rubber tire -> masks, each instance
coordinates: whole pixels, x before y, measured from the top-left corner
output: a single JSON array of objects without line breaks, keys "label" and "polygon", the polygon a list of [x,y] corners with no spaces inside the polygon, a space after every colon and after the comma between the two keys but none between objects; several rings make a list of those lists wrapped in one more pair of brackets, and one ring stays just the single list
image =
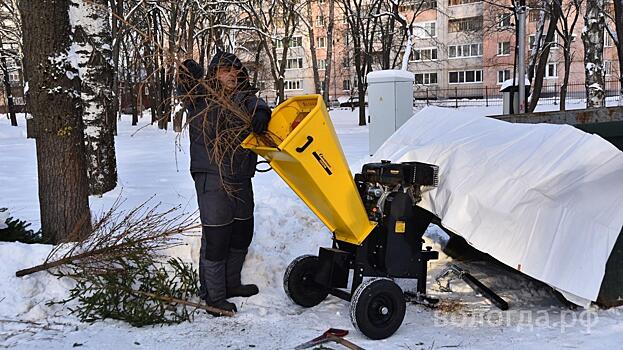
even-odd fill
[{"label": "rubber tire", "polygon": [[[384,339],[389,337],[395,333],[401,325],[404,319],[406,311],[406,303],[403,292],[399,286],[390,279],[384,278],[373,278],[361,284],[355,291],[351,300],[350,311],[351,321],[355,328],[369,338],[375,340]],[[382,315],[378,305],[388,307],[388,315]],[[378,308],[379,312],[375,312]]]},{"label": "rubber tire", "polygon": [[311,255],[304,255],[297,258],[290,263],[286,270],[283,281],[284,289],[289,298],[295,303],[299,305],[307,308],[315,306],[325,300],[328,295],[328,290],[324,287],[316,283],[312,280],[319,267],[319,257]]}]

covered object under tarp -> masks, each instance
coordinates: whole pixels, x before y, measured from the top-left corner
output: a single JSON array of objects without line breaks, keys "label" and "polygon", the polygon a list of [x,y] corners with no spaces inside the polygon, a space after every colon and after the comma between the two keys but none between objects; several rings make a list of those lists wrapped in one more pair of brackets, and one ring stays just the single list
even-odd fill
[{"label": "covered object under tarp", "polygon": [[562,293],[570,301],[583,306],[598,299],[608,260],[623,226],[623,152],[598,136],[585,133],[569,125],[531,124],[514,124],[484,117],[475,108],[473,113],[436,107],[426,107],[415,115],[389,139],[373,156],[374,160],[388,159],[395,162],[416,161],[439,165],[439,186],[425,194],[420,205],[438,216],[445,228],[462,237],[474,247],[507,265],[550,285]]}]

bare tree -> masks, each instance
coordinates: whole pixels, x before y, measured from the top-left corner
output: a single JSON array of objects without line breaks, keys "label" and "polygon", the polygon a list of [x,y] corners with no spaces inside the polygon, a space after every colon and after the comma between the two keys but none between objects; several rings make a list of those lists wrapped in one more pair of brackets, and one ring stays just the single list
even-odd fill
[{"label": "bare tree", "polygon": [[331,81],[331,75],[333,54],[334,42],[335,6],[335,0],[329,0],[328,28],[327,29],[327,52],[325,62],[326,62],[324,78],[324,88],[325,86],[323,97],[328,106],[329,104],[329,88]]},{"label": "bare tree", "polygon": [[560,17],[557,33],[562,41],[562,45],[564,61],[564,76],[560,91],[560,110],[563,111],[566,109],[566,98],[568,87],[571,63],[575,53],[572,49],[572,43],[575,39],[574,30],[580,16],[583,0],[570,0],[566,1],[560,0],[554,0],[553,6],[560,7],[562,15]]},{"label": "bare tree", "polygon": [[12,126],[18,126],[13,91],[9,77],[11,68],[9,64],[9,60],[13,63],[11,66],[16,67],[21,61],[20,50],[21,42],[21,21],[16,0],[0,0],[0,71],[2,71],[2,77],[4,89],[7,101],[7,111],[10,117]]},{"label": "bare tree", "polygon": [[359,125],[366,125],[365,98],[367,87],[366,77],[368,73],[372,71],[373,63],[373,54],[375,39],[375,34],[378,28],[380,18],[378,15],[380,11],[382,0],[339,0],[339,4],[346,17],[351,38],[353,42],[353,64],[356,72],[359,112]]},{"label": "bare tree", "polygon": [[82,112],[80,98],[80,77],[70,78],[78,74],[78,67],[73,66],[68,55],[72,45],[72,29],[69,16],[71,0],[22,1],[20,5],[23,27],[24,64],[29,81],[29,108],[32,115],[37,153],[39,196],[42,231],[56,243],[76,231],[79,237],[83,237],[89,232],[91,227],[88,197],[88,187],[82,117]]},{"label": "bare tree", "polygon": [[603,56],[604,36],[605,20],[603,0],[587,0],[584,18],[585,25],[582,33],[582,37],[584,45],[584,52],[585,74],[586,78],[585,83],[587,97],[586,104],[587,108],[603,107],[605,104],[605,88],[603,70]]},{"label": "bare tree", "polygon": [[306,4],[295,0],[278,0],[268,3],[257,0],[249,0],[251,1],[238,3],[240,7],[248,17],[249,24],[245,29],[255,32],[266,53],[271,74],[274,82],[278,100],[279,103],[285,100],[285,72],[288,62],[288,54],[291,41],[296,31],[301,18],[300,14]]},{"label": "bare tree", "polygon": [[[530,102],[526,108],[526,112],[533,112],[538,104],[549,59],[550,50],[554,44],[554,36],[556,32],[558,21],[561,15],[561,8],[555,5],[553,0],[548,0],[545,6],[546,10],[549,14],[549,19],[545,36],[543,43],[538,44],[542,47],[537,57],[535,71],[532,83],[532,92]],[[535,37],[535,42],[543,39],[540,37]]]},{"label": "bare tree", "polygon": [[[301,22],[307,26],[311,56],[313,77],[314,81],[314,90],[316,94],[320,94],[321,90],[318,61],[316,51],[316,37],[313,23],[312,12],[312,4],[313,0],[307,0],[306,6],[307,16],[302,18]],[[328,85],[325,85],[325,90],[328,90]]]},{"label": "bare tree", "polygon": [[623,0],[613,0],[612,6],[613,8],[614,16],[610,15],[609,11],[605,11],[605,13],[609,18],[612,23],[614,28],[611,28],[611,26],[605,26],[616,47],[617,51],[619,72],[620,90],[620,99],[623,99]]}]

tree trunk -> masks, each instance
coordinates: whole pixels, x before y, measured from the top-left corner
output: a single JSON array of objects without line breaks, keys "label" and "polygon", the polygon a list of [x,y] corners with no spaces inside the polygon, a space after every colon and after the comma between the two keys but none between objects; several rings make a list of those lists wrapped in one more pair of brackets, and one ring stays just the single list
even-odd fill
[{"label": "tree trunk", "polygon": [[[529,105],[526,111],[527,113],[533,112],[537,105],[540,97],[544,77],[548,62],[551,45],[544,45],[539,58],[533,83],[532,84],[532,93]],[[554,0],[550,3],[550,16],[547,33],[545,38],[545,42],[548,43],[552,42],[556,31],[557,24],[561,14],[561,9]],[[535,38],[535,40],[540,40],[539,38]]]},{"label": "tree trunk", "polygon": [[24,63],[29,79],[29,107],[34,123],[37,155],[39,196],[42,232],[51,237],[54,243],[60,242],[73,232],[81,237],[86,237],[91,228],[88,194],[88,186],[82,118],[80,104],[80,78],[69,79],[78,74],[77,67],[73,67],[67,57],[71,44],[71,28],[69,18],[70,0],[39,0],[21,2],[21,12],[23,23]]},{"label": "tree trunk", "polygon": [[568,50],[570,50],[570,43],[565,46],[565,50],[564,67],[565,71],[562,86],[561,84],[560,99],[560,111],[566,111],[566,97],[568,88],[569,78],[570,72],[569,72],[571,64],[571,59],[570,54]]},{"label": "tree trunk", "polygon": [[85,146],[90,195],[100,195],[114,189],[117,183],[117,174],[114,141],[114,126],[116,118],[115,101],[113,90],[112,41],[112,34],[109,22],[108,0],[72,0],[70,16],[70,20],[74,33],[74,43],[79,59],[78,63],[81,81],[81,100],[82,98]]},{"label": "tree trunk", "polygon": [[[2,56],[0,59],[0,68],[3,74],[3,82],[7,99],[7,112],[9,113],[12,126],[18,126],[17,121],[14,103],[14,100],[12,94],[12,88],[10,84],[9,73],[8,71],[6,57]],[[2,42],[0,37],[0,49],[2,46]]]},{"label": "tree trunk", "polygon": [[619,70],[620,90],[620,95],[619,97],[620,101],[623,100],[623,0],[614,0],[615,22],[615,27],[617,38],[617,49]]},{"label": "tree trunk", "polygon": [[329,88],[331,80],[332,59],[333,53],[333,41],[334,21],[335,23],[334,16],[335,0],[329,0],[329,15],[328,19],[329,21],[327,31],[327,52],[325,61],[326,65],[325,69],[324,84],[325,87],[324,92],[324,98],[325,102],[329,107]]},{"label": "tree trunk", "polygon": [[603,0],[588,0],[586,11],[584,18],[585,24],[582,34],[582,38],[584,46],[585,84],[587,97],[586,102],[586,108],[594,108],[603,107],[605,104],[603,65],[603,51],[604,37],[605,19],[603,11]]},{"label": "tree trunk", "polygon": [[117,118],[121,118],[120,105],[121,94],[119,88],[119,72],[120,50],[120,46],[123,39],[122,30],[122,24],[119,18],[123,18],[124,13],[123,9],[124,5],[124,0],[117,0],[115,1],[111,1],[111,8],[113,14],[111,18],[113,43],[112,50],[112,61],[114,74],[113,75],[113,86],[112,88],[114,101],[113,102],[113,110],[115,111],[116,115],[113,121],[113,127],[114,135],[117,135]]},{"label": "tree trunk", "polygon": [[[319,95],[321,92],[320,78],[318,70],[318,63],[316,51],[316,44],[315,42],[316,38],[314,30],[313,15],[312,16],[311,5],[312,1],[307,0],[307,15],[309,23],[309,38],[311,55],[313,76],[314,82],[314,92]],[[328,86],[325,86],[325,90],[329,90]]]}]

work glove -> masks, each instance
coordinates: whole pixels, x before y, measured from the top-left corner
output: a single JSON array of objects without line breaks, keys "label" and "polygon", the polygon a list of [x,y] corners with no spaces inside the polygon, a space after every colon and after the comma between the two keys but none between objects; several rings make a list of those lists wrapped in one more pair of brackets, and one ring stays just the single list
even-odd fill
[{"label": "work glove", "polygon": [[259,134],[263,134],[266,132],[270,118],[270,112],[267,110],[262,108],[257,110],[252,119],[251,124],[253,132]]},{"label": "work glove", "polygon": [[[186,94],[190,92],[193,88],[196,90],[200,79],[203,78],[204,72],[203,67],[196,62],[192,59],[186,59],[182,64],[182,65],[179,69],[179,81],[178,92],[181,94]],[[197,94],[198,91],[194,91],[193,90],[193,94]]]},{"label": "work glove", "polygon": [[202,66],[192,59],[188,59],[183,62],[183,65],[186,69],[192,78],[196,79],[200,79],[203,77],[204,71]]}]

